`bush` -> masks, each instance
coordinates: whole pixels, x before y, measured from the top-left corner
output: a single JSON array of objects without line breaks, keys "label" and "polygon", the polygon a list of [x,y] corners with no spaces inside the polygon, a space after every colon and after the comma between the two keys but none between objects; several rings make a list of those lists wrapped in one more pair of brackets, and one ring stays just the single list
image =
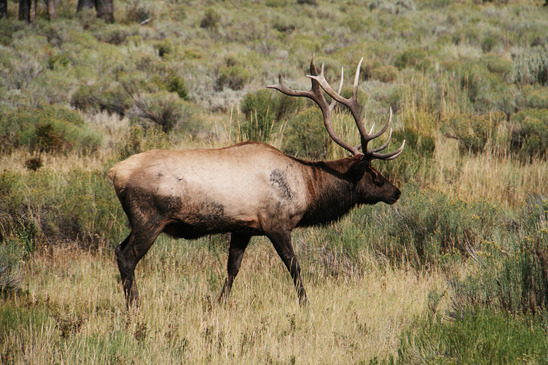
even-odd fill
[{"label": "bush", "polygon": [[503,136],[499,136],[498,130],[504,123],[506,119],[506,115],[502,113],[491,113],[486,115],[474,115],[470,116],[465,114],[459,114],[448,116],[442,123],[442,131],[447,137],[456,138],[459,142],[459,148],[461,152],[471,152],[477,154],[483,152],[487,146],[496,147],[500,150],[507,150],[507,141],[504,140]]},{"label": "bush", "polygon": [[220,91],[227,87],[233,90],[242,90],[249,81],[251,77],[249,72],[242,66],[236,65],[231,66],[224,66],[219,69],[218,74],[216,88],[219,92]]},{"label": "bush", "polygon": [[389,212],[388,227],[383,228],[395,238],[375,249],[396,263],[403,260],[415,267],[429,267],[433,265],[442,265],[455,256],[459,259],[466,256],[468,247],[477,247],[482,240],[490,237],[501,222],[501,213],[495,206],[482,202],[469,204],[462,201],[448,198],[442,194],[424,190],[419,190],[414,184],[407,184],[403,189],[405,193],[400,200],[397,208]]},{"label": "bush", "polygon": [[542,87],[529,85],[525,85],[521,90],[520,105],[519,109],[526,109],[530,108],[541,109],[548,109],[548,87]]},{"label": "bush", "polygon": [[372,79],[375,79],[387,83],[396,81],[398,77],[398,71],[394,66],[388,65],[384,65],[373,70],[372,73]]},{"label": "bush", "polygon": [[548,199],[536,196],[529,199],[519,219],[515,221],[508,221],[510,230],[506,234],[489,237],[478,246],[470,251],[478,264],[477,271],[473,271],[461,282],[454,282],[455,302],[459,308],[471,308],[478,305],[496,311],[502,311],[513,315],[521,313],[540,314],[548,310],[548,231],[545,226],[548,218]]},{"label": "bush", "polygon": [[510,122],[512,127],[511,144],[511,150],[524,160],[531,161],[536,158],[540,158],[547,155],[548,143],[548,109],[529,109],[518,112],[512,117]]},{"label": "bush", "polygon": [[331,141],[325,129],[323,122],[323,117],[321,111],[316,107],[312,107],[301,112],[289,120],[286,130],[284,132],[284,139],[283,152],[297,157],[316,160],[326,159],[328,155],[328,147]]},{"label": "bush", "polygon": [[241,126],[241,132],[248,140],[263,141],[267,141],[270,136],[274,124],[288,118],[291,114],[295,112],[302,103],[300,99],[296,99],[279,93],[275,93],[270,90],[260,90],[255,92],[251,92],[245,95],[241,102],[240,107],[245,116],[245,121]]},{"label": "bush", "polygon": [[406,142],[404,152],[396,159],[387,163],[378,165],[380,172],[384,175],[401,182],[411,182],[422,183],[418,178],[421,174],[420,171],[427,171],[431,166],[430,160],[432,159],[435,148],[435,139],[425,133],[418,132],[410,127],[404,130],[400,130],[393,132],[392,140],[387,150],[388,152],[400,147],[404,139]]},{"label": "bush", "polygon": [[76,242],[82,247],[96,247],[110,240],[119,241],[126,226],[126,220],[104,171],[86,171],[76,168],[64,174],[48,169],[43,169],[31,174],[24,174],[7,171],[0,172],[0,237],[1,241],[12,240],[17,244],[25,245],[25,251],[30,252],[45,245],[50,245]]},{"label": "bush", "polygon": [[419,70],[425,71],[432,67],[432,61],[430,60],[428,52],[425,50],[417,48],[410,48],[398,55],[395,61],[395,66],[400,70],[404,68],[409,67],[415,68]]},{"label": "bush", "polygon": [[[494,62],[484,62],[481,60],[462,60],[449,63],[447,66],[448,70],[456,74],[460,80],[461,87],[466,91],[469,99],[474,105],[476,112],[483,113],[487,113],[495,111],[501,111],[507,114],[513,113],[515,100],[512,91],[501,75],[501,71],[497,69]],[[489,71],[489,65],[494,68],[496,72]]]},{"label": "bush", "polygon": [[64,152],[75,150],[86,153],[94,152],[100,145],[102,141],[102,135],[98,132],[92,130],[86,126],[79,113],[60,106],[45,106],[37,108],[19,108],[0,117],[0,132],[3,142],[0,150],[6,152],[18,147],[23,146],[32,151],[45,152]]},{"label": "bush", "polygon": [[538,83],[544,85],[548,83],[548,45],[541,45],[543,46],[538,46],[528,49],[516,56],[514,60],[515,74],[515,81],[520,83],[529,84],[534,84]]},{"label": "bush", "polygon": [[167,133],[174,129],[185,129],[188,125],[189,129],[193,126],[193,117],[196,111],[191,104],[179,98],[178,94],[166,92],[156,92],[158,93],[136,95],[134,98],[134,105],[130,113],[132,118],[142,121],[151,122],[161,127],[163,131]]},{"label": "bush", "polygon": [[216,10],[212,8],[208,8],[205,12],[203,17],[200,23],[200,27],[202,28],[215,29],[217,28],[221,19],[220,15]]},{"label": "bush", "polygon": [[125,159],[132,155],[153,149],[168,149],[173,148],[173,144],[171,143],[168,135],[164,132],[155,128],[143,128],[135,125],[130,128],[130,130],[128,134],[120,145],[119,158],[121,160]]},{"label": "bush", "polygon": [[72,106],[83,111],[106,111],[112,114],[116,113],[123,117],[131,105],[131,100],[127,92],[119,85],[114,86],[100,85],[95,84],[90,86],[86,85],[81,86],[72,96],[71,101]]}]

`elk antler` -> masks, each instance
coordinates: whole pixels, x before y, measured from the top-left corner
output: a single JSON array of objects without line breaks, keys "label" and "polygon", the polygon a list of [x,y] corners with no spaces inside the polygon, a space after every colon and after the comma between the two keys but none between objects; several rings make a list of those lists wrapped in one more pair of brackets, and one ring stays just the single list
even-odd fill
[{"label": "elk antler", "polygon": [[[279,83],[276,85],[269,85],[266,87],[275,89],[287,95],[291,96],[306,97],[312,99],[320,108],[322,112],[324,120],[324,124],[328,133],[333,140],[335,142],[353,154],[356,155],[360,153],[358,147],[354,147],[345,142],[335,134],[333,128],[331,120],[332,113],[336,104],[335,98],[329,105],[327,102],[321,90],[320,85],[316,80],[312,80],[312,86],[310,90],[306,91],[299,91],[288,88],[284,83],[281,75],[279,75]],[[315,76],[319,74],[314,63],[314,58],[313,56],[310,65],[310,73]],[[341,93],[343,82],[343,69],[341,72],[341,81],[338,89],[338,93]]]},{"label": "elk antler", "polygon": [[328,95],[341,104],[347,106],[350,110],[354,118],[361,137],[361,147],[365,157],[369,159],[377,159],[390,160],[399,156],[403,150],[405,145],[405,139],[400,148],[393,152],[389,153],[377,153],[386,148],[391,140],[392,130],[391,131],[387,142],[381,147],[370,150],[367,149],[368,142],[382,135],[387,129],[391,122],[392,116],[392,109],[390,108],[388,121],[381,130],[376,133],[372,134],[373,127],[369,133],[366,132],[363,121],[361,117],[361,109],[357,101],[358,84],[359,80],[360,68],[363,61],[363,56],[357,68],[354,81],[352,96],[348,99],[341,96],[339,92],[334,91],[324,77],[324,67],[322,66],[320,75],[308,75],[306,76],[319,83],[322,88]]},{"label": "elk antler", "polygon": [[[326,128],[328,133],[335,142],[355,155],[360,154],[359,149],[361,146],[365,159],[376,159],[391,160],[399,156],[403,150],[405,145],[405,139],[398,150],[388,153],[378,153],[386,148],[391,140],[392,130],[390,132],[387,142],[382,146],[368,151],[367,146],[368,142],[376,138],[385,133],[391,123],[392,115],[392,110],[390,107],[388,121],[381,130],[376,133],[372,134],[373,128],[367,134],[361,115],[361,108],[357,101],[358,86],[360,70],[363,58],[360,61],[356,71],[353,87],[352,96],[348,99],[341,96],[340,93],[342,88],[344,71],[341,71],[341,81],[337,92],[335,92],[326,80],[324,76],[324,66],[322,65],[319,76],[315,65],[313,56],[310,66],[310,71],[311,75],[307,75],[312,81],[312,88],[308,91],[295,91],[288,88],[283,82],[281,75],[279,77],[279,83],[276,85],[271,85],[267,87],[276,89],[290,96],[302,96],[307,97],[315,101],[320,107],[322,111]],[[355,121],[361,137],[361,145],[356,147],[351,146],[334,134],[331,122],[331,115],[336,102],[348,107]],[[333,100],[330,105],[328,105],[321,91],[322,88]]]}]

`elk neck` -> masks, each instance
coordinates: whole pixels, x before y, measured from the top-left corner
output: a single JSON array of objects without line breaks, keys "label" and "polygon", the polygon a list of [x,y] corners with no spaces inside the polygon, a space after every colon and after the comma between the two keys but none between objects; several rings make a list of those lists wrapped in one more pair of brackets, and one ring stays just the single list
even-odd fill
[{"label": "elk neck", "polygon": [[307,183],[308,195],[308,207],[307,211],[299,223],[299,226],[309,226],[328,223],[337,220],[343,216],[358,203],[358,197],[355,191],[355,179],[352,171],[354,165],[358,162],[361,157],[357,156],[353,156],[342,159],[331,161],[309,162],[303,161]]}]

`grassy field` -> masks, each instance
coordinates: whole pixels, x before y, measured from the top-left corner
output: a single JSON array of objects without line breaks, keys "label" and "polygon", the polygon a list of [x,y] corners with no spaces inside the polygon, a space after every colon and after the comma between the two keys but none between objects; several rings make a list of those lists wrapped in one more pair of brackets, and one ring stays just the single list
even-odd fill
[{"label": "grassy field", "polygon": [[[106,25],[92,13],[75,14],[76,1],[58,2],[59,19],[49,22],[40,2],[36,21],[31,25],[16,21],[17,3],[9,2],[9,18],[0,20],[0,363],[124,363],[421,364],[548,364],[548,9],[539,1],[406,0],[338,1],[310,0],[155,1],[115,1],[115,23]],[[289,98],[265,89],[281,72],[289,87],[308,90],[307,68],[313,53],[318,64],[325,63],[327,79],[334,85],[343,66],[347,82],[342,94],[350,93],[351,75],[363,56],[359,98],[370,125],[381,125],[391,107],[394,111],[393,147],[407,139],[405,152],[393,161],[373,164],[400,187],[403,195],[397,204],[360,207],[330,226],[296,230],[292,237],[311,305],[300,308],[291,279],[268,239],[253,238],[227,304],[216,302],[226,275],[227,235],[186,241],[161,236],[135,270],[143,304],[137,309],[127,311],[113,249],[129,232],[127,222],[107,175],[110,167],[132,154],[154,148],[178,149],[220,147],[249,139],[265,141],[291,155],[315,160],[341,158],[347,153],[327,138],[318,109],[308,101]],[[333,121],[338,135],[355,144],[360,140],[352,118],[341,109]]]}]

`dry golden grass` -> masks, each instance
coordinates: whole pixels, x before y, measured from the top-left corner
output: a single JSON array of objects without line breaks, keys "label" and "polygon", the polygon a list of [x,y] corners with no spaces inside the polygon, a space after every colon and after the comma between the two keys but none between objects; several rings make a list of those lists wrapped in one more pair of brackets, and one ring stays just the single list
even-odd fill
[{"label": "dry golden grass", "polygon": [[47,253],[34,255],[25,265],[22,272],[28,295],[15,297],[12,304],[29,307],[49,314],[36,329],[31,322],[25,331],[9,333],[0,346],[0,354],[9,351],[15,362],[36,363],[242,363],[289,362],[319,364],[356,362],[396,354],[401,332],[415,320],[426,313],[428,291],[435,289],[442,290],[445,286],[442,276],[436,273],[421,275],[405,270],[381,269],[373,264],[360,274],[331,277],[311,277],[305,268],[305,279],[311,305],[305,309],[299,306],[288,274],[270,244],[263,240],[250,246],[228,303],[218,304],[216,300],[224,275],[226,254],[190,242],[161,239],[137,268],[137,278],[143,305],[136,311],[126,312],[116,262],[110,253],[94,255],[72,249],[54,248]]},{"label": "dry golden grass", "polygon": [[478,155],[459,156],[458,141],[439,136],[436,145],[435,156],[435,167],[427,178],[431,185],[441,192],[449,196],[458,198],[468,201],[486,200],[498,202],[507,207],[515,207],[523,204],[530,195],[548,191],[548,161],[540,159],[532,163],[521,163],[508,157],[497,156],[493,153],[486,152]]}]

